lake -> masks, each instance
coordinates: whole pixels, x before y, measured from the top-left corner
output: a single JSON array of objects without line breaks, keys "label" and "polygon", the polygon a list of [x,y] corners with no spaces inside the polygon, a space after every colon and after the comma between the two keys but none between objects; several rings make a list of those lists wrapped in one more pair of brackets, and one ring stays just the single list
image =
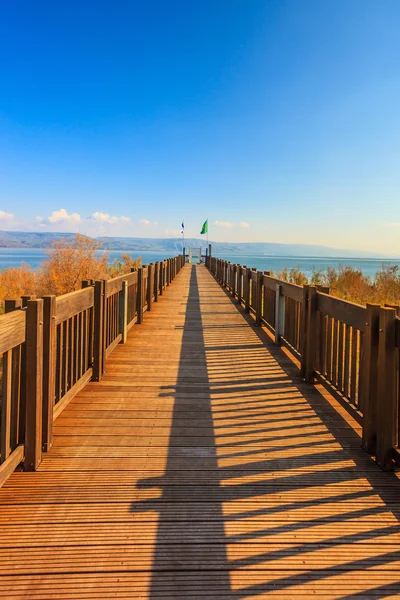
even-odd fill
[{"label": "lake", "polygon": [[[313,270],[325,270],[329,267],[336,268],[340,265],[349,265],[361,270],[367,275],[373,277],[383,264],[398,265],[400,268],[400,260],[394,260],[354,258],[344,258],[330,257],[326,258],[306,257],[274,256],[246,255],[217,255],[226,260],[262,270],[269,270],[276,271],[281,270],[286,266],[290,268],[298,268],[310,277]],[[24,263],[36,269],[46,257],[45,250],[41,249],[0,248],[0,269],[11,267],[18,267]],[[153,252],[149,251],[137,252],[126,251],[133,258],[142,257],[144,263],[157,262],[168,256],[165,252]],[[110,260],[121,256],[121,251],[109,251]]]}]

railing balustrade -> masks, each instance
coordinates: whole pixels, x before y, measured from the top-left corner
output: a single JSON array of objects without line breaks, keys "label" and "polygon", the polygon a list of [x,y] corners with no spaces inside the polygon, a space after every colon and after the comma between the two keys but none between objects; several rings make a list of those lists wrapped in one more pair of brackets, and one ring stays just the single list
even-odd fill
[{"label": "railing balustrade", "polygon": [[326,288],[311,286],[300,286],[271,277],[269,272],[264,272],[210,256],[207,266],[218,281],[243,307],[245,311],[254,316],[256,325],[264,325],[273,336],[276,344],[286,346],[300,364],[300,375],[309,383],[316,382],[325,386],[362,427],[362,445],[367,452],[374,456],[381,469],[389,470],[400,463],[400,367],[400,311],[398,307],[372,305],[362,306],[331,296]]},{"label": "railing balustrade", "polygon": [[0,353],[3,363],[2,382],[3,386],[0,431],[0,486],[22,461],[26,470],[36,470],[42,459],[42,453],[50,449],[53,439],[53,422],[76,394],[92,379],[99,381],[105,372],[106,358],[118,344],[126,342],[128,332],[135,323],[141,324],[145,312],[152,310],[152,303],[156,302],[184,265],[183,256],[144,266],[110,280],[82,281],[82,289],[58,297],[49,295],[33,300],[26,296],[19,300],[5,300],[5,315],[0,316]]}]

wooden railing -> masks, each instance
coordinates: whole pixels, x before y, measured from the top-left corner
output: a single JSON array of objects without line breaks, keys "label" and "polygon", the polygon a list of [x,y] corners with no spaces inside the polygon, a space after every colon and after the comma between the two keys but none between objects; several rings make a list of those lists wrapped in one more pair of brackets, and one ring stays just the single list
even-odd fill
[{"label": "wooden railing", "polygon": [[38,299],[7,300],[5,304],[5,314],[0,317],[0,355],[3,361],[3,384],[0,432],[0,486],[22,461],[26,470],[35,470],[41,462],[42,454],[51,447],[53,439],[53,422],[75,395],[92,379],[99,381],[105,371],[106,358],[119,343],[125,343],[128,332],[135,323],[142,324],[144,312],[150,311],[184,264],[182,255],[158,263],[147,265],[116,278],[108,280],[82,282],[82,289],[62,296],[48,296]]},{"label": "wooden railing", "polygon": [[362,306],[330,296],[327,288],[296,285],[271,277],[269,272],[262,272],[210,256],[207,266],[213,275],[248,312],[254,316],[256,325],[265,325],[273,335],[276,344],[286,346],[299,362],[301,376],[309,383],[317,382],[325,386],[362,427],[362,445],[367,452],[375,456],[380,467],[385,470],[393,469],[394,464],[400,465],[400,311],[398,307],[382,307],[372,304]]}]

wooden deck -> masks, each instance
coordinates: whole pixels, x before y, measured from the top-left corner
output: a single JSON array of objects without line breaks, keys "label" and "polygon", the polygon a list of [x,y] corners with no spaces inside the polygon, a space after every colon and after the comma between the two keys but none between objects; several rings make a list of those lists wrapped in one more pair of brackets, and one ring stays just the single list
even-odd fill
[{"label": "wooden deck", "polygon": [[400,487],[396,473],[382,473],[360,448],[359,430],[340,406],[319,388],[302,383],[286,353],[270,344],[268,335],[232,301],[204,267],[186,266],[141,325],[133,328],[127,343],[118,347],[108,360],[107,374],[100,383],[89,383],[55,421],[55,442],[36,473],[16,472],[0,491],[0,598],[68,599],[133,598],[294,598],[400,598]]}]

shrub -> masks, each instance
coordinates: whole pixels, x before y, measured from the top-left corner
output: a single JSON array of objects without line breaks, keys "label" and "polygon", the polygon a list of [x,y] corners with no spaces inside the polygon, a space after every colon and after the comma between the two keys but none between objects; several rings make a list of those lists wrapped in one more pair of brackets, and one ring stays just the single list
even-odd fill
[{"label": "shrub", "polygon": [[326,286],[330,287],[330,294],[337,297],[360,304],[372,303],[400,305],[400,272],[398,267],[383,264],[374,278],[365,275],[362,271],[351,266],[328,267],[327,271],[315,270],[309,278],[297,268],[289,270],[285,268],[274,275],[279,279],[300,285],[306,284]]},{"label": "shrub", "polygon": [[46,252],[48,258],[36,271],[25,265],[18,268],[10,268],[0,271],[0,311],[4,311],[4,298],[18,298],[22,295],[41,296],[47,294],[61,295],[81,288],[81,281],[86,280],[106,279],[130,272],[132,267],[139,267],[141,263],[141,258],[133,260],[129,255],[123,254],[120,259],[115,259],[111,265],[107,264],[109,256],[105,250],[99,255],[102,244],[88,237],[78,234],[72,243],[64,239],[53,243],[52,247]]}]

